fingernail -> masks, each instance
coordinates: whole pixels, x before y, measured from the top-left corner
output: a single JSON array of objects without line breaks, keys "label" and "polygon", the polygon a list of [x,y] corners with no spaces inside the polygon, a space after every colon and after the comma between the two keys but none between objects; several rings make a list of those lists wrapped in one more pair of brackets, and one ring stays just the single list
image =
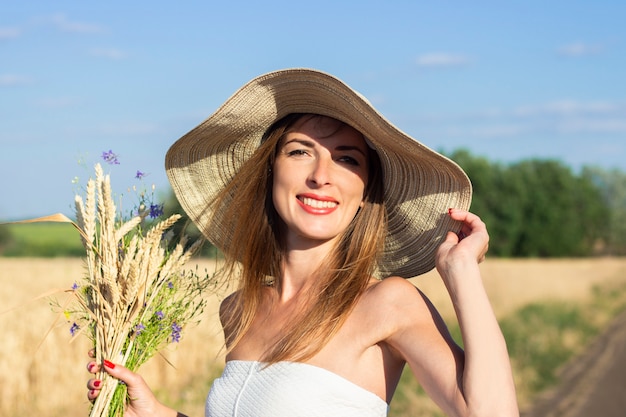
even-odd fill
[{"label": "fingernail", "polygon": [[454,208],[449,208],[448,211],[449,216],[452,212],[454,210],[452,209]]},{"label": "fingernail", "polygon": [[89,372],[91,372],[94,365],[95,364],[91,363],[89,364],[88,364],[87,368]]},{"label": "fingernail", "polygon": [[101,384],[101,381],[99,380],[94,380],[93,385],[95,386],[93,387],[99,388]]},{"label": "fingernail", "polygon": [[111,369],[114,369],[115,368],[115,364],[111,362],[108,360],[104,360],[103,362],[105,366]]}]

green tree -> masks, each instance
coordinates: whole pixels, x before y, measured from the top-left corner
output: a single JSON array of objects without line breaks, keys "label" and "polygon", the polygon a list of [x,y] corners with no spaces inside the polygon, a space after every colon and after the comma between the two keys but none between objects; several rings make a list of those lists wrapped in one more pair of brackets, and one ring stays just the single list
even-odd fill
[{"label": "green tree", "polygon": [[626,255],[626,174],[616,169],[607,170],[597,167],[585,167],[581,175],[598,188],[601,199],[608,209],[608,213],[604,216],[603,243],[600,248],[604,254],[615,255]]},{"label": "green tree", "polygon": [[491,233],[490,252],[493,256],[510,257],[549,257],[582,256],[593,254],[597,242],[606,236],[609,211],[600,189],[589,175],[575,175],[569,167],[556,160],[530,159],[506,166],[492,163],[485,158],[472,156],[467,150],[459,150],[449,155],[469,174],[474,190],[474,199],[471,209],[485,221]]},{"label": "green tree", "polygon": [[564,256],[571,253],[573,245],[576,240],[571,236],[577,232],[572,227],[574,220],[571,208],[572,200],[572,174],[553,161],[530,160],[521,162],[511,167],[512,171],[521,178],[525,187],[525,193],[521,208],[524,220],[524,225],[517,242],[516,253],[528,256]]},{"label": "green tree", "polygon": [[462,149],[456,151],[450,155],[467,173],[472,182],[474,194],[471,210],[478,215],[487,224],[490,234],[490,254],[494,256],[508,257],[516,256],[515,246],[524,226],[523,213],[520,209],[522,204],[521,199],[524,195],[523,184],[508,168],[502,165],[489,162],[486,158],[473,156],[469,151]]}]

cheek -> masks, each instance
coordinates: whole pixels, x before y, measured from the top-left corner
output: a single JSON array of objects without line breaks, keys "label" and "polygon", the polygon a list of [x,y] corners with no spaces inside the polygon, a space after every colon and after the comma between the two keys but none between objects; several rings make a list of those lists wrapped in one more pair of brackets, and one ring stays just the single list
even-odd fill
[{"label": "cheek", "polygon": [[289,184],[288,177],[283,176],[280,167],[275,167],[273,171],[272,186],[272,203],[276,211],[281,215],[281,209],[285,204],[286,196],[288,192],[289,188]]},{"label": "cheek", "polygon": [[275,166],[273,170],[272,185],[272,190],[274,194],[275,194],[285,187],[285,183],[284,176],[280,167]]},{"label": "cheek", "polygon": [[275,178],[272,183],[272,191],[271,189],[272,195],[271,194],[272,200],[272,204],[276,210],[279,205],[280,187],[278,187]]},{"label": "cheek", "polygon": [[360,175],[356,175],[351,181],[349,187],[354,190],[355,194],[362,200],[364,199],[367,191],[367,177]]}]

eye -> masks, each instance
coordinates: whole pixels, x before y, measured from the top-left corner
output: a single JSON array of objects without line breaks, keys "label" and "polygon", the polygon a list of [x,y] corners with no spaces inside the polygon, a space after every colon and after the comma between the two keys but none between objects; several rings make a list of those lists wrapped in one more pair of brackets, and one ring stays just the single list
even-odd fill
[{"label": "eye", "polygon": [[359,166],[360,164],[360,162],[355,158],[351,156],[347,155],[344,155],[336,159],[340,162],[346,163],[350,165]]},{"label": "eye", "polygon": [[303,156],[308,154],[308,152],[306,150],[302,149],[294,149],[286,152],[287,156]]}]

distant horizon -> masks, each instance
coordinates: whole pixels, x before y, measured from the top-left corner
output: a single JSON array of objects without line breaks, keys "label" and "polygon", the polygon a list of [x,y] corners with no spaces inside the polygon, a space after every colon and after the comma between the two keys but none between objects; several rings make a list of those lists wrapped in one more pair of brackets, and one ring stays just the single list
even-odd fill
[{"label": "distant horizon", "polygon": [[[113,165],[109,165],[102,160],[98,161],[94,161],[93,165],[100,163],[103,167],[105,174],[111,175],[111,182],[114,189],[114,196],[117,204],[122,204],[126,206],[133,204],[137,201],[137,192],[132,190],[133,186],[138,187],[142,187],[147,190],[154,187],[154,200],[158,202],[162,202],[172,193],[172,188],[167,180],[159,187],[155,184],[148,182],[136,180],[134,177],[132,181],[121,184],[117,179],[122,179],[127,180],[129,171],[123,170],[115,171],[120,167]],[[450,151],[436,150],[448,157],[459,151],[467,151],[474,157],[479,158],[483,158],[491,164],[497,164],[507,167],[521,163],[534,160],[541,161],[554,161],[571,170],[573,175],[579,176],[584,168],[598,168],[606,172],[618,171],[626,176],[626,170],[615,167],[604,167],[600,165],[594,165],[588,164],[577,167],[573,167],[558,158],[544,157],[529,157],[505,162],[491,159],[486,156],[474,153],[469,148],[458,148]],[[65,211],[49,212],[40,212],[29,215],[6,218],[0,216],[0,226],[4,223],[9,223],[38,218],[61,213],[75,221],[74,201],[73,198],[77,194],[84,198],[85,194],[75,188],[81,184],[71,184],[68,188],[68,193],[73,188],[74,192],[67,194],[71,197],[67,201],[67,207]],[[85,175],[79,180],[84,183],[94,176]]]}]

